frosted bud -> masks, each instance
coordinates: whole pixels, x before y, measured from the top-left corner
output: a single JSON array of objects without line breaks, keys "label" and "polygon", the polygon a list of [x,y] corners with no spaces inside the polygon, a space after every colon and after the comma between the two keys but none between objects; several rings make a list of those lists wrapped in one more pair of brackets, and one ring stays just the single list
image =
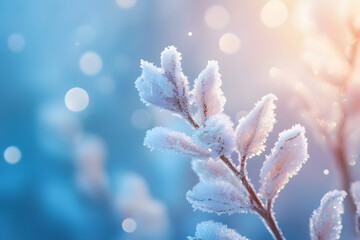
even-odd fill
[{"label": "frosted bud", "polygon": [[201,211],[220,214],[226,213],[229,214],[245,212],[249,210],[250,208],[247,196],[244,193],[240,187],[239,188],[235,186],[230,183],[221,181],[210,181],[208,182],[200,182],[191,190],[187,192],[186,197],[187,199],[194,209],[203,210]]},{"label": "frosted bud", "polygon": [[267,200],[276,198],[281,189],[282,189],[292,176],[296,175],[302,166],[308,159],[307,146],[307,140],[305,136],[305,129],[299,125],[295,125],[290,130],[286,130],[279,134],[279,138],[271,152],[271,154],[266,157],[261,170],[260,177],[261,186],[260,190],[261,196]]},{"label": "frosted bud", "polygon": [[156,149],[173,152],[179,153],[188,156],[196,158],[206,158],[210,157],[208,150],[200,146],[197,146],[190,137],[183,133],[179,132],[173,131],[169,129],[161,127],[156,127],[146,132],[147,133],[144,141],[144,145],[150,148],[151,150]]},{"label": "frosted bud", "polygon": [[216,61],[209,61],[207,67],[200,73],[198,77],[195,81],[193,93],[194,101],[197,107],[197,111],[196,118],[201,125],[204,125],[207,120],[212,116],[223,112],[226,100],[220,87],[222,83],[221,78],[219,71],[219,67]]},{"label": "frosted bud", "polygon": [[310,221],[310,235],[312,240],[324,240],[339,239],[340,237],[342,227],[341,220],[341,215],[344,212],[343,201],[347,194],[343,191],[334,190],[325,194],[321,200],[320,207],[313,211]]},{"label": "frosted bud", "polygon": [[265,150],[265,143],[269,134],[273,129],[275,121],[276,123],[274,110],[276,107],[273,101],[277,100],[276,96],[272,94],[267,94],[269,95],[264,96],[260,101],[256,103],[255,107],[247,116],[240,119],[239,124],[236,129],[236,142],[238,150],[241,156],[242,157],[246,156],[248,158],[258,155]]},{"label": "frosted bud", "polygon": [[235,134],[233,128],[233,124],[229,117],[223,114],[218,114],[220,115],[215,115],[211,117],[206,121],[205,126],[201,126],[200,128],[195,131],[194,137],[195,141],[202,145],[206,148],[211,149],[211,154],[215,159],[223,155],[227,156],[231,154],[235,146]]}]

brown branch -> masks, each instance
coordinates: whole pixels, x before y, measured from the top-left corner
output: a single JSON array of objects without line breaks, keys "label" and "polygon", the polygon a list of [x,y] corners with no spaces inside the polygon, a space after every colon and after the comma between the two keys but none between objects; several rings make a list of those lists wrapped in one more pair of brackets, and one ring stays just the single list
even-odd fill
[{"label": "brown branch", "polygon": [[246,175],[246,155],[243,156],[240,163],[240,171],[236,169],[236,167],[232,164],[228,158],[223,155],[219,157],[241,182],[243,184],[249,195],[249,198],[252,205],[254,211],[259,214],[269,228],[271,233],[276,240],[285,240],[281,233],[281,231],[275,221],[272,211],[271,206],[266,209],[264,205],[257,195],[255,191],[249,182]]}]

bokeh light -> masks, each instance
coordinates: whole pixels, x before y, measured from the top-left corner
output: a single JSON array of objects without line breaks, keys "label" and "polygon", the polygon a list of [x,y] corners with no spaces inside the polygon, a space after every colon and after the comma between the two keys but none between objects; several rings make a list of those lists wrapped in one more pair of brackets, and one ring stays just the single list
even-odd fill
[{"label": "bokeh light", "polygon": [[136,230],[137,226],[137,224],[135,220],[131,218],[126,218],[122,223],[122,227],[125,232],[130,233],[134,232]]},{"label": "bokeh light", "polygon": [[93,52],[87,52],[81,56],[80,61],[80,68],[83,73],[87,75],[95,75],[101,71],[102,67],[102,60],[100,56],[97,53]]},{"label": "bokeh light", "polygon": [[134,0],[116,0],[116,4],[120,7],[126,9],[132,8],[136,3],[138,1]]},{"label": "bokeh light", "polygon": [[230,18],[230,16],[228,12],[224,7],[215,5],[209,8],[206,11],[204,18],[205,23],[211,28],[216,29],[221,29],[227,26],[229,22]]},{"label": "bokeh light", "polygon": [[6,148],[3,155],[6,162],[10,164],[15,164],[19,162],[22,156],[21,152],[19,148],[15,146],[8,146],[10,147]]},{"label": "bokeh light", "polygon": [[265,4],[261,11],[260,17],[264,25],[270,28],[275,28],[279,27],[284,24],[287,19],[288,15],[288,10],[286,6],[282,1],[276,0],[271,0]]},{"label": "bokeh light", "polygon": [[75,112],[79,112],[82,111],[88,106],[89,102],[89,98],[88,94],[84,89],[77,87],[71,89],[66,93],[65,98],[65,104],[68,109]]},{"label": "bokeh light", "polygon": [[227,54],[233,54],[237,52],[240,48],[241,44],[240,39],[233,33],[227,33],[223,35],[222,35],[219,41],[219,44],[221,51]]},{"label": "bokeh light", "polygon": [[11,51],[15,52],[19,52],[23,50],[25,46],[25,41],[24,37],[20,34],[19,33],[15,33],[11,35],[10,35],[8,39],[8,46]]},{"label": "bokeh light", "polygon": [[323,175],[328,175],[329,174],[329,170],[328,169],[324,169],[323,173],[325,174]]}]

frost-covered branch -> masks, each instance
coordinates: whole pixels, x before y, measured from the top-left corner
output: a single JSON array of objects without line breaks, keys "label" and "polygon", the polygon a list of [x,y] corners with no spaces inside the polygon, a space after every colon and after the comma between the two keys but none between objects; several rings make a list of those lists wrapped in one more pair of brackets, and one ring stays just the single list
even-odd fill
[{"label": "frost-covered branch", "polygon": [[[274,239],[280,240],[284,239],[273,214],[273,201],[279,192],[289,180],[291,176],[296,175],[302,165],[307,159],[307,145],[304,128],[298,125],[280,134],[279,140],[273,150],[271,155],[266,158],[261,174],[261,197],[251,183],[246,170],[247,159],[259,154],[265,150],[265,142],[276,121],[274,112],[276,96],[272,94],[266,95],[259,101],[248,115],[241,119],[235,131],[230,117],[223,113],[224,105],[226,100],[220,87],[221,83],[219,68],[215,61],[210,61],[195,81],[195,85],[190,99],[188,82],[181,69],[181,57],[174,47],[167,47],[161,55],[161,68],[157,68],[151,63],[142,61],[143,74],[136,80],[136,86],[142,101],[149,105],[168,110],[190,122],[194,129],[194,134],[190,136],[161,127],[157,127],[147,132],[144,143],[148,148],[176,152],[193,158],[193,169],[199,177],[200,182],[191,190],[187,192],[186,197],[194,209],[221,214],[229,214],[247,212],[256,213],[261,218]],[[198,225],[195,238],[189,239],[245,239],[233,231],[220,224],[211,222],[206,222]],[[235,151],[239,157],[239,166],[234,162],[231,157]],[[192,113],[191,109],[196,109],[196,114]]]}]

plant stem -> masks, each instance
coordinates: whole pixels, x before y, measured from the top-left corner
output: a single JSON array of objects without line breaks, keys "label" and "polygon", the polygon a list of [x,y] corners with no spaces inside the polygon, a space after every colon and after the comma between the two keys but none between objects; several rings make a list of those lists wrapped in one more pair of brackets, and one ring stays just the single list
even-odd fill
[{"label": "plant stem", "polygon": [[267,225],[268,229],[273,236],[277,240],[284,240],[282,233],[275,221],[274,216],[272,212],[271,205],[271,201],[268,202],[268,206],[269,207],[265,208],[263,203],[258,197],[255,191],[249,182],[245,173],[246,155],[242,157],[240,164],[240,171],[236,169],[236,167],[232,164],[228,158],[223,155],[220,158],[242,183],[247,191],[249,195],[250,202],[252,203],[254,209],[263,220],[266,225]]}]

